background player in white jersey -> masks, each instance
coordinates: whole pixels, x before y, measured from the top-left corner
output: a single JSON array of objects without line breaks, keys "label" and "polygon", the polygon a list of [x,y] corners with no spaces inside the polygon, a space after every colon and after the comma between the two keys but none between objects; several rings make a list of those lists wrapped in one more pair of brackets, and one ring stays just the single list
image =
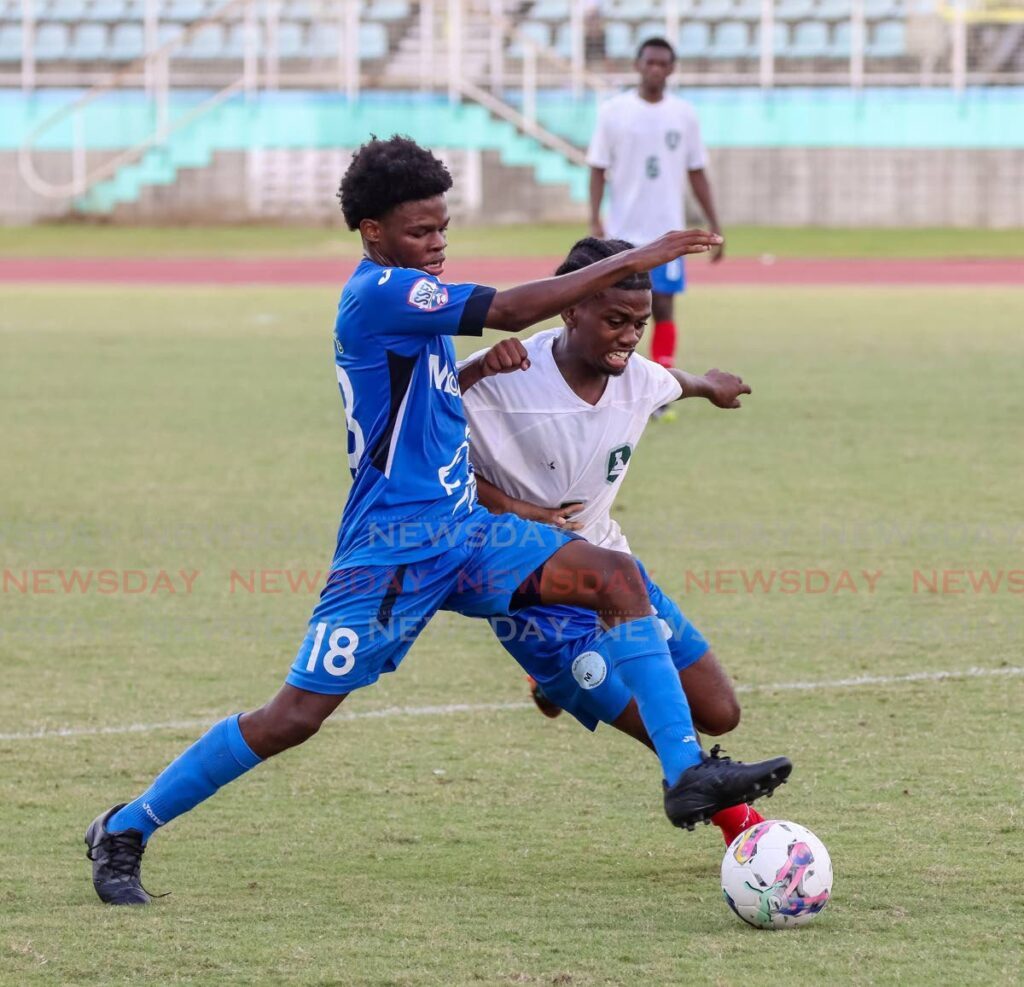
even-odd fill
[{"label": "background player in white jersey", "polygon": [[[638,88],[615,96],[602,105],[587,157],[590,168],[590,222],[592,235],[599,238],[606,236],[639,244],[651,242],[670,229],[683,227],[686,178],[713,232],[721,232],[709,182],[705,171],[707,155],[701,139],[698,117],[691,104],[666,91],[666,82],[674,69],[675,55],[672,46],[663,38],[650,38],[642,43],[635,63],[640,76]],[[651,272],[654,327],[651,344],[651,359],[665,367],[674,366],[677,335],[673,309],[674,296],[685,291],[685,267],[681,258]],[[611,192],[607,222],[601,223],[600,212],[606,184]],[[714,262],[723,257],[722,245],[710,253]]]},{"label": "background player in white jersey", "polygon": [[[702,376],[664,368],[634,353],[651,313],[650,278],[644,273],[627,278],[561,313],[566,327],[541,331],[523,342],[508,340],[468,358],[460,372],[480,502],[495,513],[512,513],[575,530],[594,544],[629,554],[629,544],[610,511],[653,407],[687,397],[704,397],[719,408],[738,408],[740,395],[751,393],[740,377],[714,369]],[[556,716],[565,708],[591,730],[603,721],[650,745],[634,700],[607,662],[596,642],[594,616],[574,608],[534,607],[506,620],[491,622],[501,641],[530,675],[534,698],[545,715]],[[654,609],[671,633],[669,648],[699,731],[718,735],[736,728],[741,710],[731,683],[705,639],[641,567]],[[587,238],[576,243],[557,273],[569,273],[630,248],[628,242]],[[722,829],[726,842],[761,818],[751,807],[738,806],[716,814],[711,820]],[[483,358],[503,361],[504,368],[529,367],[528,372],[477,379]]]}]

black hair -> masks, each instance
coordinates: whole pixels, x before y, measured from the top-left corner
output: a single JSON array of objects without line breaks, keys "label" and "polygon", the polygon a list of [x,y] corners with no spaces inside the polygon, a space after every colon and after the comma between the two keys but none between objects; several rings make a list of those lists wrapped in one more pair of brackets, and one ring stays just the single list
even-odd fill
[{"label": "black hair", "polygon": [[343,177],[337,194],[346,223],[350,230],[356,230],[363,219],[379,219],[395,207],[406,202],[427,199],[447,192],[452,186],[452,178],[444,164],[429,151],[407,137],[395,135],[384,141],[372,135],[371,140],[359,147]]},{"label": "black hair", "polygon": [[[633,248],[633,244],[623,240],[613,239],[604,240],[593,237],[586,237],[576,242],[565,259],[555,272],[556,275],[563,275],[583,268],[603,259]],[[650,290],[652,286],[648,271],[630,274],[612,287],[627,290]]]},{"label": "black hair", "polygon": [[676,54],[674,49],[670,42],[662,37],[657,36],[645,39],[640,45],[637,51],[636,60],[640,59],[644,50],[648,47],[656,47],[666,49],[670,54],[673,61],[676,59]]}]

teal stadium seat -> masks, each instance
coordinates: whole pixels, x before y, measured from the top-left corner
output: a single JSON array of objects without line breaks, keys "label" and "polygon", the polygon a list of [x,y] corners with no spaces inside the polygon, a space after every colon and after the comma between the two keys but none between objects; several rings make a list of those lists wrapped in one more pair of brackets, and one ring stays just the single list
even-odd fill
[{"label": "teal stadium seat", "polygon": [[882,21],[876,25],[871,33],[871,38],[866,47],[866,54],[873,58],[894,58],[905,54],[906,50],[905,24],[901,21]]},{"label": "teal stadium seat", "polygon": [[117,23],[113,29],[109,54],[112,61],[129,62],[141,57],[144,52],[144,33],[143,26],[136,22]]},{"label": "teal stadium seat", "polygon": [[829,56],[829,45],[828,26],[822,21],[803,21],[796,24],[793,30],[791,43],[787,55],[794,58],[823,58]]},{"label": "teal stadium seat", "polygon": [[711,29],[707,23],[692,21],[681,25],[677,41],[677,51],[680,58],[703,58],[709,55]]},{"label": "teal stadium seat", "polygon": [[107,42],[107,25],[100,23],[92,23],[86,22],[76,25],[68,53],[68,58],[75,61],[94,61],[106,59],[109,54]]},{"label": "teal stadium seat", "polygon": [[636,52],[633,43],[633,33],[630,25],[621,21],[610,21],[605,24],[604,30],[605,38],[605,55],[611,59],[619,59],[632,58]]},{"label": "teal stadium seat", "polygon": [[6,23],[0,26],[0,63],[8,64],[20,62],[22,57],[22,30],[20,24]]},{"label": "teal stadium seat", "polygon": [[66,60],[68,52],[70,39],[68,25],[61,23],[44,23],[37,26],[35,37],[35,59],[41,62]]},{"label": "teal stadium seat", "polygon": [[722,59],[734,59],[751,57],[757,53],[750,40],[750,33],[746,24],[738,21],[724,21],[717,25],[714,31],[712,47],[710,52],[711,58]]}]

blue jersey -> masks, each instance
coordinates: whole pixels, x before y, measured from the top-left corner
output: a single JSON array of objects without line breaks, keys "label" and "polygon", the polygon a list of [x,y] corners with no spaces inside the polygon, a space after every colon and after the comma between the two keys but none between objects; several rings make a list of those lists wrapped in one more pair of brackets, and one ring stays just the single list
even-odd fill
[{"label": "blue jersey", "polygon": [[450,525],[470,514],[476,503],[475,481],[468,457],[468,435],[451,337],[459,334],[480,335],[495,289],[471,284],[444,284],[425,272],[407,268],[385,268],[365,258],[350,278],[341,294],[335,330],[335,362],[348,426],[348,458],[353,482],[341,521],[334,562],[334,568],[422,560],[448,548],[445,537]]}]

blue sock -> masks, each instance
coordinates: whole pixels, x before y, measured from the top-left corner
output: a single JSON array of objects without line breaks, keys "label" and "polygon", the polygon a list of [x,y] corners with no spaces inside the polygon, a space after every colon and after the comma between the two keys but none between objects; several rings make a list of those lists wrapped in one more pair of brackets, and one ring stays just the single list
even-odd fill
[{"label": "blue sock", "polygon": [[667,781],[672,786],[686,769],[700,762],[701,752],[688,703],[657,618],[650,616],[617,625],[606,631],[601,640],[616,672],[637,700],[640,716],[653,743]]},{"label": "blue sock", "polygon": [[236,714],[218,723],[169,765],[143,794],[120,810],[107,823],[107,830],[114,833],[133,828],[141,832],[145,843],[156,829],[193,808],[229,782],[234,780],[261,762],[243,738],[239,725],[240,714]]}]

